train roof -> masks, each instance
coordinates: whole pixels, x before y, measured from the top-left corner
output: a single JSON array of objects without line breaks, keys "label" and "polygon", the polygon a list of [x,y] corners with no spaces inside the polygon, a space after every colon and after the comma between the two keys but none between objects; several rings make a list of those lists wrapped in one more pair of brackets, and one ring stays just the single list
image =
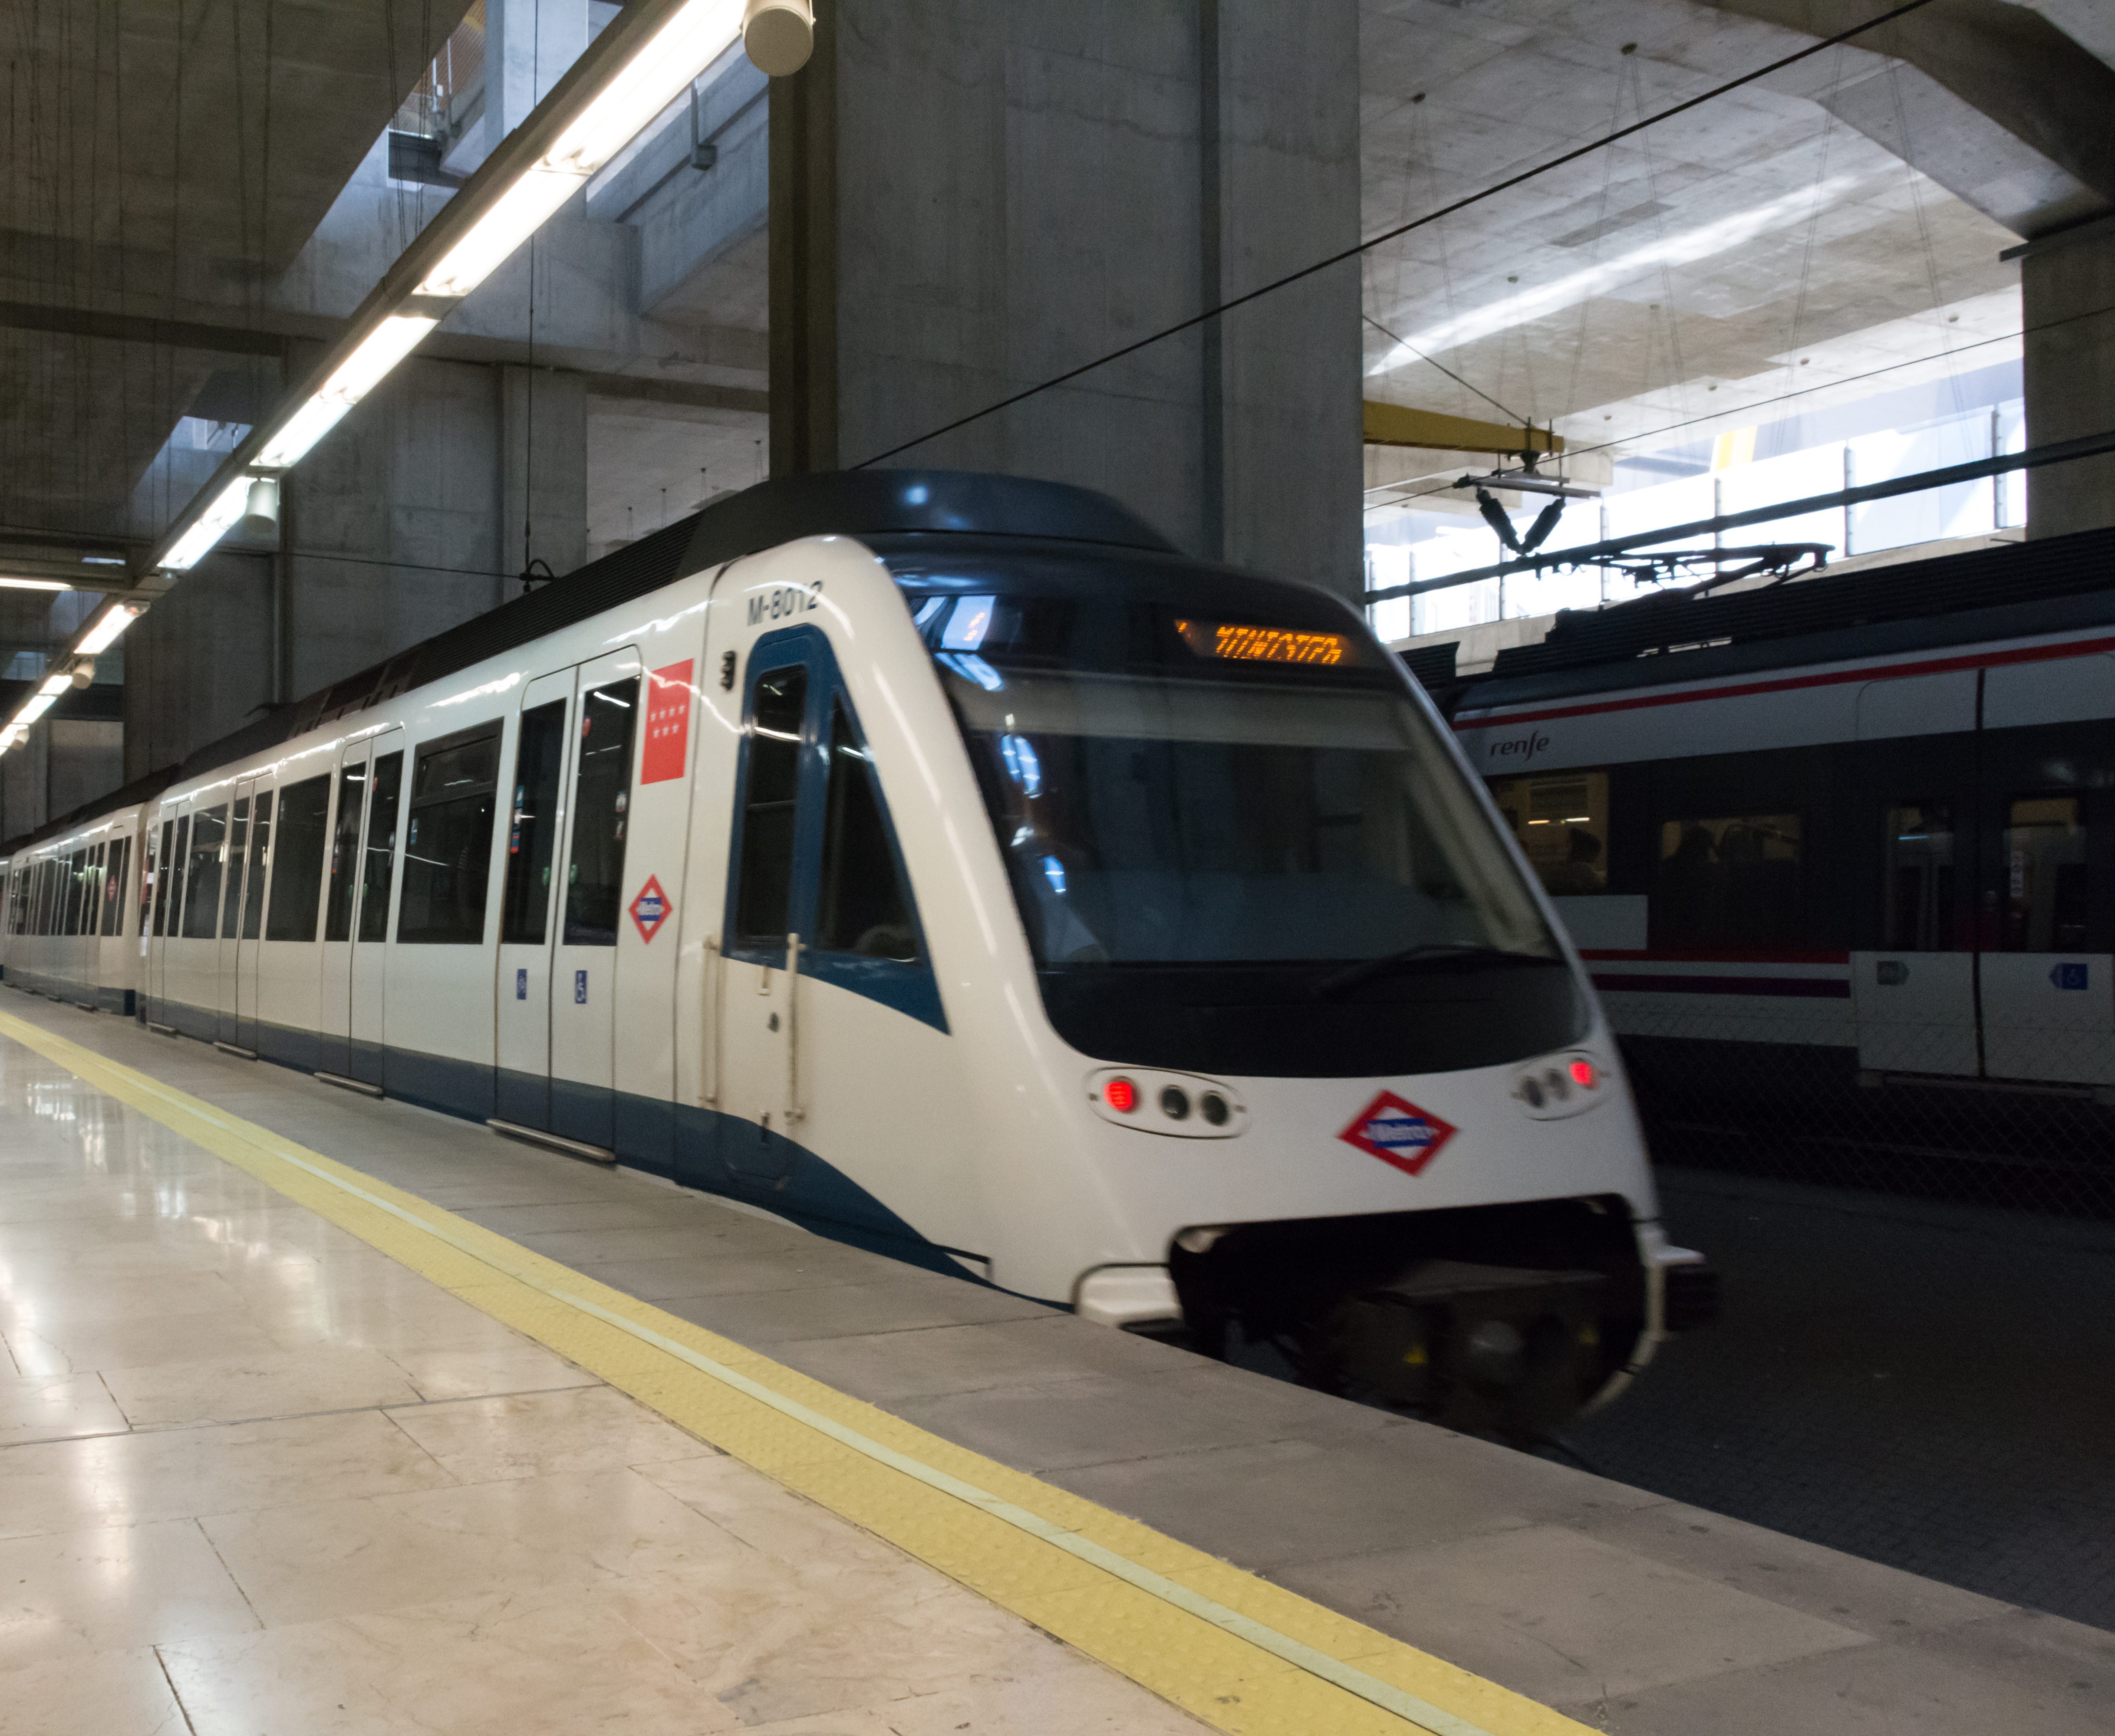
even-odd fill
[{"label": "train roof", "polygon": [[2115,529],[2104,529],[1732,593],[1659,592],[1601,610],[1561,611],[1543,644],[1503,649],[1489,675],[1450,680],[1434,655],[1452,647],[1420,648],[1415,672],[1449,711],[1507,705],[2115,623]]},{"label": "train roof", "polygon": [[830,534],[943,543],[952,538],[1007,538],[1171,554],[1174,545],[1142,518],[1111,497],[1080,487],[1028,478],[939,469],[869,469],[772,479],[725,498],[524,595],[397,653],[195,750],[182,762],[56,818],[27,836],[0,845],[0,854],[33,846],[87,821],[158,794],[171,784],[245,758],[331,721],[434,681],[724,562],[808,536]]}]

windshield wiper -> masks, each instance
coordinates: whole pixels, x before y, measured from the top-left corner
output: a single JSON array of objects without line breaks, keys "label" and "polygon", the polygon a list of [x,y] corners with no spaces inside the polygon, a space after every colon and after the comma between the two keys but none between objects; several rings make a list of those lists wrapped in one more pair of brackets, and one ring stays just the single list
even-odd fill
[{"label": "windshield wiper", "polygon": [[1458,942],[1424,942],[1356,964],[1328,975],[1313,985],[1310,993],[1314,999],[1327,998],[1399,967],[1421,962],[1442,960],[1498,964],[1554,964],[1560,962],[1553,956],[1509,950],[1478,943]]}]

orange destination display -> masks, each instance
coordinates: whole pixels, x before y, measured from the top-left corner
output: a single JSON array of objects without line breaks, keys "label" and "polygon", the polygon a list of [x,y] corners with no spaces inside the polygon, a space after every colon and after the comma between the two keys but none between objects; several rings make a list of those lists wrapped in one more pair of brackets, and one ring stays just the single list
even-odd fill
[{"label": "orange destination display", "polygon": [[1356,646],[1347,634],[1237,624],[1178,620],[1174,623],[1188,647],[1198,656],[1232,660],[1326,666],[1360,662]]}]

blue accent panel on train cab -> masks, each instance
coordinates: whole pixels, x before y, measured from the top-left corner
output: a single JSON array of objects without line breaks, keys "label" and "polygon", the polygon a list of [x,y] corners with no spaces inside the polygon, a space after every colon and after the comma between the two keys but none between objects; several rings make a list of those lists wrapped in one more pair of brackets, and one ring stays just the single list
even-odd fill
[{"label": "blue accent panel on train cab", "polygon": [[385,1083],[385,1048],[381,1043],[355,1039],[349,1045],[350,1077],[369,1083],[382,1084]]},{"label": "blue accent panel on train cab", "polygon": [[[709,1108],[676,1105],[677,1180],[680,1184],[759,1207],[828,1239],[866,1248],[917,1267],[974,1282],[983,1282],[883,1202],[813,1152],[774,1130],[761,1143],[758,1124]],[[768,1150],[782,1170],[776,1181],[757,1169],[736,1168],[725,1156],[754,1147]]]},{"label": "blue accent panel on train cab", "polygon": [[915,963],[803,949],[802,974],[864,996],[925,1024],[945,1035],[948,1030],[936,979],[929,965],[922,959]]},{"label": "blue accent panel on train cab", "polygon": [[493,1115],[493,1067],[490,1065],[438,1056],[393,1047],[387,1051],[385,1062],[386,1092],[389,1097],[442,1112],[482,1121]]},{"label": "blue accent panel on train cab", "polygon": [[497,1069],[494,1116],[518,1126],[548,1132],[550,1109],[549,1083],[547,1075],[526,1074],[511,1069]]}]

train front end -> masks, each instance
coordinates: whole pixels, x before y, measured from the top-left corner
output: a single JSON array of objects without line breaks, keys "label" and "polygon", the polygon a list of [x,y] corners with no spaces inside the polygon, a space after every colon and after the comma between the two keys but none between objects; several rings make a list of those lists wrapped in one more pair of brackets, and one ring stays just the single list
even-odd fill
[{"label": "train front end", "polygon": [[[1664,1332],[1703,1311],[1709,1278],[1697,1257],[1665,1244],[1638,1125],[1610,1031],[1546,904],[1430,705],[1348,608],[1324,593],[1165,557],[1013,549],[890,559],[961,733],[1033,962],[1034,1070],[1062,1106],[1062,1159],[1025,1136],[1004,1193],[1019,1204],[1002,1273],[1070,1262],[1025,1286],[1048,1294],[1062,1276],[1078,1312],[1117,1326],[1172,1331],[1219,1354],[1287,1358],[1307,1381],[1467,1428],[1530,1438],[1621,1385]],[[1051,1166],[1068,1168],[1072,1199],[1044,1185]]]}]

